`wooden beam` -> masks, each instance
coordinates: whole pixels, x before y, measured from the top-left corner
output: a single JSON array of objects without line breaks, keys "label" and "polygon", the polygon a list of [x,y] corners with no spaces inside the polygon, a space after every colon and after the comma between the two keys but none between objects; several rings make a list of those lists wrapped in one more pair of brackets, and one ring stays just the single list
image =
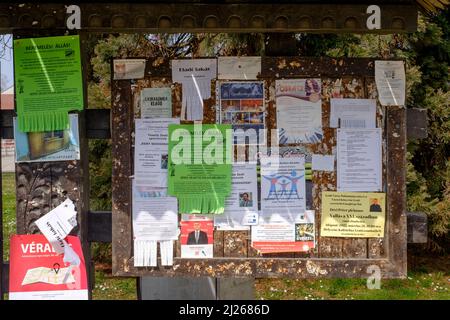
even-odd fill
[{"label": "wooden beam", "polygon": [[[276,1],[236,1],[224,3],[211,3],[207,0],[187,2],[178,5],[168,2],[153,3],[149,1],[145,3],[79,3],[81,11],[81,30],[88,32],[115,33],[123,32],[170,33],[192,32],[196,33],[241,32],[245,33],[256,32],[275,32],[364,33],[387,33],[416,32],[418,9],[416,2],[395,1],[388,4],[380,0],[367,3],[350,1],[342,3],[330,2],[312,3],[311,1],[283,3]],[[10,33],[16,29],[47,30],[51,29],[61,31],[66,30],[66,5],[59,3],[1,3],[0,8],[0,33]],[[369,14],[366,13],[368,6],[373,4],[380,5],[381,30],[369,30],[366,25]]]}]

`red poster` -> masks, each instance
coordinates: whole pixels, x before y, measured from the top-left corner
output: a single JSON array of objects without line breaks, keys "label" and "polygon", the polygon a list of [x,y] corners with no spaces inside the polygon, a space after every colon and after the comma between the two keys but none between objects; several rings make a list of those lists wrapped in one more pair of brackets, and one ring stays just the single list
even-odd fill
[{"label": "red poster", "polygon": [[74,236],[68,236],[65,240],[72,248],[80,258],[81,261],[79,266],[72,266],[66,265],[63,261],[63,255],[59,255],[55,253],[51,245],[43,235],[13,235],[11,238],[10,251],[10,265],[9,300],[88,300],[88,292],[86,271],[84,259],[79,238]]},{"label": "red poster", "polygon": [[181,258],[213,258],[213,247],[214,239],[213,241],[214,224],[213,220],[190,220],[188,221],[181,221],[181,235],[180,239],[181,243]]}]

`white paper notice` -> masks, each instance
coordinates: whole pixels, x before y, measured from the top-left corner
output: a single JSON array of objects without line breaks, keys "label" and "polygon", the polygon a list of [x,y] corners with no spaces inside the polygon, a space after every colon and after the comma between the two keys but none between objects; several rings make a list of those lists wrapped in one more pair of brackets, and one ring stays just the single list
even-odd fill
[{"label": "white paper notice", "polygon": [[146,61],[145,59],[114,59],[113,63],[114,67],[114,80],[129,79],[140,79],[144,78],[145,71]]},{"label": "white paper notice", "polygon": [[162,240],[178,240],[178,228],[177,199],[174,197],[161,197],[157,198],[149,198],[142,200],[133,199],[133,233],[135,238],[139,240],[153,240],[157,241]]},{"label": "white paper notice", "polygon": [[381,147],[381,129],[337,129],[337,191],[382,191],[382,184],[381,174],[382,170]]},{"label": "white paper notice", "polygon": [[313,154],[312,157],[312,170],[315,171],[334,171],[335,155],[325,155]]},{"label": "white paper notice", "polygon": [[290,80],[276,80],[276,99],[277,125],[280,144],[313,143],[317,143],[321,141],[323,137],[322,126],[321,79],[292,79]]},{"label": "white paper notice", "polygon": [[168,144],[168,124],[179,124],[179,119],[169,118],[155,118],[153,119],[135,119],[135,146],[134,169],[134,176],[141,180],[145,180],[147,186],[156,188],[167,187]]},{"label": "white paper notice", "polygon": [[335,99],[331,98],[330,127],[335,128],[345,128],[376,128],[376,99]]},{"label": "white paper notice", "polygon": [[305,191],[305,160],[304,156],[296,157],[280,158],[275,156],[261,158],[261,213],[260,218],[266,223],[288,223],[292,224],[300,220],[301,215],[305,212],[306,208]]},{"label": "white paper notice", "polygon": [[218,57],[218,79],[231,80],[255,80],[261,71],[261,57]]},{"label": "white paper notice", "polygon": [[377,60],[375,63],[375,77],[380,104],[384,106],[395,105],[405,105],[405,91],[406,81],[405,70],[403,61],[383,61]]},{"label": "white paper notice", "polygon": [[145,88],[141,90],[140,101],[141,118],[172,118],[172,103],[171,88]]},{"label": "white paper notice", "polygon": [[77,224],[75,207],[72,201],[68,198],[54,209],[49,212],[39,219],[35,221],[35,223],[44,236],[45,236],[54,249],[56,253],[61,254],[65,253],[65,247],[69,246],[64,240],[71,231]]},{"label": "white paper notice", "polygon": [[214,224],[217,228],[217,230],[249,230],[249,225],[254,225],[258,223],[258,202],[257,175],[256,164],[234,164],[232,174],[232,190],[230,196],[225,201],[225,207],[224,214],[214,216]]},{"label": "white paper notice", "polygon": [[256,226],[252,226],[251,238],[252,242],[295,242],[295,224],[267,223],[263,223],[265,224],[260,224]]},{"label": "white paper notice", "polygon": [[181,120],[203,120],[203,100],[211,97],[211,80],[216,78],[217,72],[217,59],[187,59],[185,60],[172,60],[172,80],[173,82],[182,84],[182,101]]}]

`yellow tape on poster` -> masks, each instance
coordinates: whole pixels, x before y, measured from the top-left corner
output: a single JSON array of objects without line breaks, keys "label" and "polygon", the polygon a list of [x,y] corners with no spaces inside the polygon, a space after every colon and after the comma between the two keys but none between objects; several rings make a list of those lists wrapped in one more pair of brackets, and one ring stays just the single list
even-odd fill
[{"label": "yellow tape on poster", "polygon": [[385,193],[338,192],[322,192],[322,199],[321,230],[321,236],[334,237],[359,237],[363,238],[380,237],[384,237],[385,213]]}]

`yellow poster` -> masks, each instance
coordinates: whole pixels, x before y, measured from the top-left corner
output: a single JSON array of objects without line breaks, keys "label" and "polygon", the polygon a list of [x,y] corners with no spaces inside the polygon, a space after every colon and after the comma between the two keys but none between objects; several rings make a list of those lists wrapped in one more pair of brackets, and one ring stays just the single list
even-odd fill
[{"label": "yellow poster", "polygon": [[385,215],[386,208],[385,193],[338,192],[322,192],[322,199],[321,230],[321,236],[336,237],[358,237],[365,238],[374,237],[376,238],[384,236]]}]

